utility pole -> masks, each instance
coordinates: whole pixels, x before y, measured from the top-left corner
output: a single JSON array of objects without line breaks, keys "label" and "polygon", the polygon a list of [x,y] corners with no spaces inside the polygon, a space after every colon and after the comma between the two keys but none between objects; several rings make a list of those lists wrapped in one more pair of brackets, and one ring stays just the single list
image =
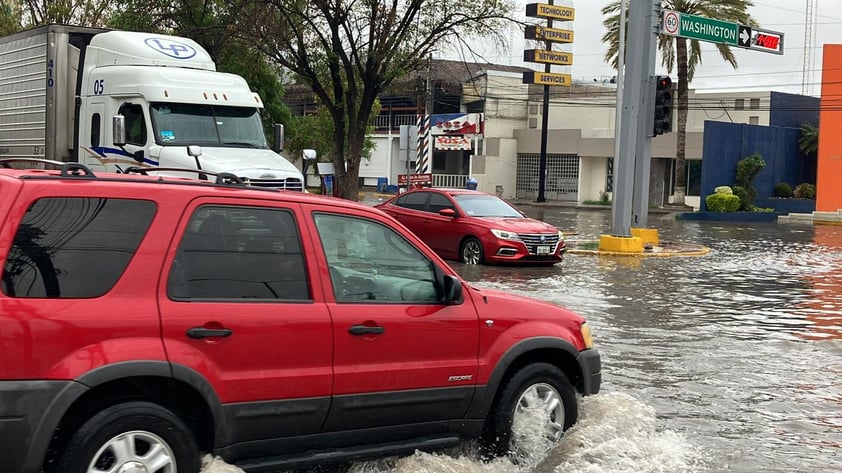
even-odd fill
[{"label": "utility pole", "polygon": [[630,0],[627,60],[623,88],[623,107],[621,119],[619,153],[615,158],[615,188],[612,207],[612,235],[622,237],[631,236],[632,213],[633,202],[637,203],[634,210],[637,214],[636,225],[645,226],[646,214],[640,210],[641,202],[648,202],[648,174],[643,174],[649,170],[651,131],[652,98],[647,97],[654,94],[652,76],[654,72],[655,40],[658,34],[658,17],[661,7],[660,0]]},{"label": "utility pole", "polygon": [[[550,86],[545,84],[543,87],[542,125],[539,161],[539,169],[538,192],[536,202],[541,203],[546,202],[545,191],[547,160],[548,127],[549,111]],[[545,43],[545,50],[552,50],[552,42],[548,40]],[[551,73],[551,64],[546,62],[544,72]],[[548,18],[547,23],[547,28],[553,28],[553,22],[552,18]],[[553,0],[549,0],[547,4],[554,5]]]}]

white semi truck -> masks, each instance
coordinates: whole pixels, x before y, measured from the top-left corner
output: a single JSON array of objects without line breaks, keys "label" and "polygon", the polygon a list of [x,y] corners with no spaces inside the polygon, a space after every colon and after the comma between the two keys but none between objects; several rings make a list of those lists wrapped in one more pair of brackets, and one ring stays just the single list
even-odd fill
[{"label": "white semi truck", "polygon": [[219,72],[206,50],[193,40],[175,36],[58,25],[46,25],[0,38],[0,158],[37,158],[82,163],[93,170],[122,172],[134,166],[167,169],[177,168],[232,173],[254,185],[304,191],[304,176],[291,162],[279,154],[283,139],[280,125],[275,126],[275,149],[269,149],[259,113],[264,103],[241,76]]}]

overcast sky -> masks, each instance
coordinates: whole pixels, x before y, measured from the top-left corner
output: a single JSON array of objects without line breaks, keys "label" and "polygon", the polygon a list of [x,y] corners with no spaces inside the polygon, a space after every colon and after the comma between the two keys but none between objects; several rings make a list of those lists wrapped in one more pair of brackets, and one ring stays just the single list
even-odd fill
[{"label": "overcast sky", "polygon": [[[721,59],[713,44],[702,43],[702,64],[690,86],[699,91],[730,90],[763,91],[769,89],[801,94],[805,45],[805,26],[806,0],[755,0],[750,12],[762,28],[784,33],[784,54],[780,55],[734,48],[739,67],[736,71]],[[553,72],[571,73],[575,81],[609,78],[616,73],[602,60],[607,49],[600,39],[604,33],[601,10],[609,0],[555,1],[557,5],[571,6],[575,8],[575,21],[568,23],[555,23],[554,27],[575,30],[574,44],[555,48],[573,52],[574,66],[553,66]],[[811,81],[806,91],[811,95],[820,95],[822,48],[823,44],[842,44],[842,0],[814,0],[817,16],[814,22],[815,44],[810,45],[813,63]],[[523,65],[541,70],[543,66],[522,63],[524,45],[523,32],[513,28],[509,35],[510,52],[487,50],[482,53],[487,61],[500,64]],[[526,20],[524,13],[526,0],[517,0],[520,4],[521,18]],[[528,19],[535,24],[541,24],[536,19]],[[665,72],[658,63],[658,73]]]}]

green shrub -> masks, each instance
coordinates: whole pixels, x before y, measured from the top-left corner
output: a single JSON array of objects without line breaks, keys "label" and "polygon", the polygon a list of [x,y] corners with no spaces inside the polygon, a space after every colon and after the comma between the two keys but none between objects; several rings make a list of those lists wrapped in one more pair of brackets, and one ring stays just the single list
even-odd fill
[{"label": "green shrub", "polygon": [[757,194],[756,190],[753,185],[753,181],[756,175],[760,173],[766,164],[759,153],[755,153],[738,161],[736,168],[736,185],[734,191],[736,195],[736,187],[741,187],[745,190],[745,195],[740,195],[740,210],[745,210],[747,211],[752,209],[754,200]]},{"label": "green shrub", "polygon": [[794,197],[799,198],[811,199],[815,199],[816,195],[816,189],[815,185],[807,183],[802,183],[797,185],[793,193]]},{"label": "green shrub", "polygon": [[738,197],[740,201],[740,205],[739,210],[748,210],[748,208],[744,208],[743,202],[747,202],[748,198],[748,194],[746,190],[741,186],[733,186],[733,194]]},{"label": "green shrub", "polygon": [[730,186],[719,186],[714,189],[714,193],[720,194],[718,193],[727,194],[733,194],[733,192]]},{"label": "green shrub", "polygon": [[736,212],[740,207],[741,202],[738,196],[733,194],[719,193],[709,194],[705,199],[707,211],[720,212]]},{"label": "green shrub", "polygon": [[782,198],[789,198],[793,197],[793,191],[791,185],[785,182],[781,182],[776,184],[774,188],[774,196]]}]

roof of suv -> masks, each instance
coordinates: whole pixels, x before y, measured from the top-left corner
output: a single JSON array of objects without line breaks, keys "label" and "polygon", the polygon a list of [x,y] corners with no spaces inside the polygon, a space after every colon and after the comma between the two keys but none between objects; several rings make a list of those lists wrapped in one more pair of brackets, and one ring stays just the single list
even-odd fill
[{"label": "roof of suv", "polygon": [[[11,168],[0,158],[0,180],[15,179],[22,181],[60,180],[64,182],[76,180],[80,181],[106,183],[116,183],[123,187],[127,185],[145,188],[149,186],[164,186],[170,188],[177,186],[179,192],[194,193],[199,195],[222,192],[229,193],[234,189],[241,196],[261,199],[275,198],[287,201],[305,203],[324,203],[326,198],[330,200],[330,205],[342,205],[348,207],[359,207],[372,208],[349,200],[302,192],[252,186],[233,175],[222,173],[216,174],[216,182],[188,177],[153,175],[145,174],[156,169],[149,168],[133,168],[127,173],[94,172],[85,166],[77,163],[63,163],[44,160],[30,160],[31,162],[40,161],[50,165],[60,167],[60,169]],[[216,173],[206,172],[211,180]]]}]

